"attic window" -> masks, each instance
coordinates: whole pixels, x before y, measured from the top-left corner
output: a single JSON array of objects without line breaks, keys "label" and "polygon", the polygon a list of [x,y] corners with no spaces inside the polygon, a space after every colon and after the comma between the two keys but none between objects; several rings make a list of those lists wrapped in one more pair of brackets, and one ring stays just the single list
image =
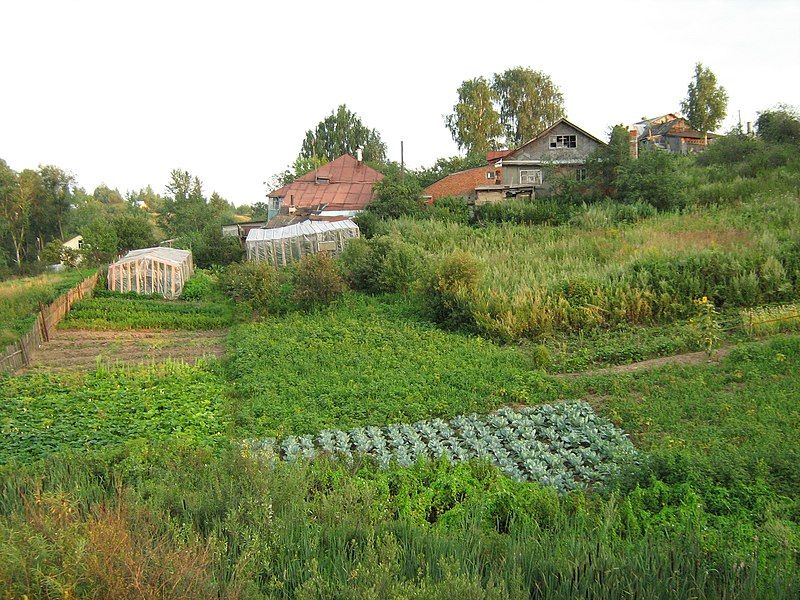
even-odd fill
[{"label": "attic window", "polygon": [[329,184],[330,182],[330,177],[318,176],[316,178],[316,184]]},{"label": "attic window", "polygon": [[576,135],[559,135],[557,136],[551,136],[549,145],[551,149],[564,148],[576,148]]}]

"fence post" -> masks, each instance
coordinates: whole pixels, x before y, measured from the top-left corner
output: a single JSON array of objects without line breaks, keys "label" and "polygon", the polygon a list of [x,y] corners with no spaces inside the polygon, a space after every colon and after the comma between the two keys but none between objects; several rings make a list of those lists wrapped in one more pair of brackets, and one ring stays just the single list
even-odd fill
[{"label": "fence post", "polygon": [[41,328],[43,335],[45,341],[48,342],[50,339],[49,333],[47,325],[45,313],[45,309],[41,301],[39,303],[39,318],[41,321]]}]

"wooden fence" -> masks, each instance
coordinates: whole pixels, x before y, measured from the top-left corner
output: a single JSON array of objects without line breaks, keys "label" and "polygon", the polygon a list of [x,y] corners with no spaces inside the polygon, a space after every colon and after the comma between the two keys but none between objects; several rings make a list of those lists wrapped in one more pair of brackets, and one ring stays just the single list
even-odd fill
[{"label": "wooden fence", "polygon": [[20,337],[18,341],[10,344],[0,356],[0,372],[7,371],[14,371],[29,365],[32,352],[47,342],[58,324],[70,310],[73,304],[80,299],[91,296],[98,279],[99,273],[95,273],[70,290],[60,296],[48,306],[41,306],[31,330]]}]

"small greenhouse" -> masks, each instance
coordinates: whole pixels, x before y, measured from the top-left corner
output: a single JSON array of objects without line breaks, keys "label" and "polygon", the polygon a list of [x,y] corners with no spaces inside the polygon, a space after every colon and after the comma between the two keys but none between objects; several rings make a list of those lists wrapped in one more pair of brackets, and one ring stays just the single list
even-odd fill
[{"label": "small greenhouse", "polygon": [[284,266],[301,258],[305,255],[326,251],[333,255],[338,255],[350,239],[359,237],[360,233],[358,226],[350,219],[338,221],[315,221],[307,220],[297,224],[271,229],[251,229],[245,241],[247,259],[251,261],[265,261],[276,266]]},{"label": "small greenhouse", "polygon": [[191,251],[162,247],[131,250],[123,257],[108,267],[108,290],[120,292],[133,292],[141,294],[158,294],[169,299],[177,298],[181,293],[184,285],[194,271]]}]

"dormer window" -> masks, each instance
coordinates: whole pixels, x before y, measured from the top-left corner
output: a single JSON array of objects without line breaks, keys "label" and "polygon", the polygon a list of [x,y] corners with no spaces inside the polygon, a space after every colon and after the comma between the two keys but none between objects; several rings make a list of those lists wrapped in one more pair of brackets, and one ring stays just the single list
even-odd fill
[{"label": "dormer window", "polygon": [[318,176],[316,178],[316,184],[329,184],[330,182],[330,177]]},{"label": "dormer window", "polygon": [[576,135],[560,135],[556,136],[550,136],[550,142],[549,146],[551,149],[570,148],[576,148]]}]

